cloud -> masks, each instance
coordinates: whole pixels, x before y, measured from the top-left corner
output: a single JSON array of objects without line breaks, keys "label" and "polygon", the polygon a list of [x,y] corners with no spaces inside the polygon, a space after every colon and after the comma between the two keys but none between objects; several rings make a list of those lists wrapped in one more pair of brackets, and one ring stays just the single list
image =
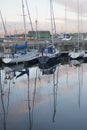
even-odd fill
[{"label": "cloud", "polygon": [[63,6],[65,6],[65,3],[69,12],[70,11],[76,13],[78,10],[78,1],[79,1],[79,12],[82,13],[80,12],[85,13],[87,13],[87,0],[59,0],[54,0],[54,2]]}]

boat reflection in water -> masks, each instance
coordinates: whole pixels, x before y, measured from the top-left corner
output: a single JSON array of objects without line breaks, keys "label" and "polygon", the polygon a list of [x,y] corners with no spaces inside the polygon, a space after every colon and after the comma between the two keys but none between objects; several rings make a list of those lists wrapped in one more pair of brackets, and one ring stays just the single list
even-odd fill
[{"label": "boat reflection in water", "polygon": [[33,94],[31,98],[30,87],[30,78],[28,74],[28,97],[27,95],[28,98],[27,103],[29,116],[28,114],[28,124],[29,130],[32,130],[33,128],[33,114],[35,102],[36,86],[37,78],[37,69],[36,71],[36,75],[34,81],[33,81],[35,85],[33,89]]},{"label": "boat reflection in water", "polygon": [[[26,75],[28,77],[26,77],[27,93],[27,101],[26,99],[27,105],[26,105],[28,112],[27,111],[28,115],[28,122],[27,120],[28,125],[28,129],[31,130],[33,129],[33,114],[35,102],[36,86],[36,84],[38,76],[38,69],[35,69],[35,76],[34,74],[35,78],[34,76],[33,81],[29,79],[31,78],[30,75],[29,69],[31,68],[26,67],[25,68],[23,64],[19,64],[17,65],[9,66],[5,66],[2,71],[3,75],[0,79],[2,81],[0,82],[1,84],[0,90],[1,100],[3,112],[3,120],[4,130],[7,130],[6,126],[7,120],[8,110],[9,102],[10,90],[10,86],[11,88],[13,83],[13,85],[15,84],[16,86],[16,80],[20,78],[21,80],[22,76]],[[8,100],[7,107],[6,106],[5,104],[4,106],[4,102],[6,105],[6,99],[5,101],[4,99],[5,94],[4,89],[5,87],[6,91],[7,94],[7,85],[9,82],[8,95]],[[31,87],[30,85],[32,81],[34,85],[33,89],[32,87],[32,93],[31,91]],[[5,106],[7,108],[7,110],[7,111],[5,110]],[[2,84],[3,82],[3,86]],[[5,86],[6,84],[6,88]]]},{"label": "boat reflection in water", "polygon": [[24,67],[24,65],[22,63],[21,65],[17,65],[9,66],[4,66],[3,70],[2,71],[3,74],[4,72],[4,76],[2,76],[3,78],[3,84],[5,81],[5,83],[9,82],[13,82],[14,85],[17,77],[16,71],[17,72],[21,71]]},{"label": "boat reflection in water", "polygon": [[82,59],[78,60],[69,60],[69,65],[72,66],[77,66],[75,67],[81,66],[81,64],[85,61]]},{"label": "boat reflection in water", "polygon": [[[5,111],[6,102],[7,100],[7,107],[6,107],[8,112],[9,102],[10,92],[10,88],[11,90],[12,85],[16,84],[15,83],[14,79],[16,75],[15,74],[15,70],[9,67],[4,67],[3,70],[0,70],[0,92],[2,105],[4,116],[4,121],[5,123],[3,124],[6,124],[7,118],[8,113],[6,110]],[[6,129],[6,126],[3,127]],[[6,98],[8,99],[3,99]]]},{"label": "boat reflection in water", "polygon": [[3,125],[3,129],[6,130],[7,130],[7,124],[9,109],[9,102],[10,100],[11,86],[13,84],[15,83],[13,81],[11,85],[12,78],[13,79],[14,78],[14,74],[12,73],[9,72],[11,71],[5,71],[5,73],[4,78],[2,83],[2,79],[1,70],[0,71],[0,93],[1,101],[2,111]]},{"label": "boat reflection in water", "polygon": [[39,67],[42,72],[43,76],[45,74],[49,75],[47,74],[54,74],[55,70],[56,72],[56,68],[59,64],[60,66],[60,61],[55,61],[57,62],[46,64],[48,63],[44,64],[40,64],[39,62]]},{"label": "boat reflection in water", "polygon": [[53,112],[52,121],[54,124],[55,120],[56,113],[57,109],[56,111],[57,105],[57,100],[58,86],[58,81],[59,73],[60,63],[55,63],[51,64],[48,64],[50,65],[46,64],[41,65],[43,64],[39,64],[39,67],[42,72],[42,75],[50,75],[51,73],[52,77],[53,91],[53,95],[52,93],[53,99]]},{"label": "boat reflection in water", "polygon": [[58,65],[57,72],[58,73],[54,73],[53,76],[53,100],[54,104],[53,102],[54,108],[52,121],[55,122],[56,109],[57,105],[57,99],[58,87],[58,83],[59,71],[59,67]]},{"label": "boat reflection in water", "polygon": [[[0,92],[1,102],[2,108],[3,122],[3,129],[6,130],[7,130],[7,123],[9,111],[9,109],[10,95],[12,86],[15,84],[15,79],[16,79],[25,74],[29,75],[29,71],[26,67],[24,71],[24,69],[23,64],[20,64],[22,65],[18,65],[9,67],[4,67],[3,70],[0,70]],[[17,71],[21,73],[17,74],[16,73]],[[23,68],[23,72],[22,70]]]},{"label": "boat reflection in water", "polygon": [[83,68],[82,63],[85,61],[82,59],[78,60],[70,60],[69,63],[70,67],[74,67],[73,66],[77,67],[77,71],[78,79],[78,84],[79,88],[78,93],[78,105],[80,109],[80,103],[81,105],[80,101],[81,93],[81,88],[83,85]]},{"label": "boat reflection in water", "polygon": [[56,66],[49,67],[49,66],[45,64],[44,65],[40,65],[39,63],[39,67],[42,72],[43,76],[45,74],[53,74],[56,70]]},{"label": "boat reflection in water", "polygon": [[50,130],[71,130],[69,129],[76,130],[82,128],[81,130],[85,130],[86,127],[87,129],[87,122],[86,124],[87,117],[86,112],[87,114],[87,104],[85,98],[86,100],[87,92],[87,79],[86,81],[87,73],[87,64],[77,61],[73,60],[75,61],[69,61],[69,65],[66,61],[65,64],[60,63],[44,64],[45,65],[40,64],[30,67],[25,67],[23,64],[14,66],[6,66],[1,69],[3,70],[0,70],[1,74],[0,83],[0,130]]},{"label": "boat reflection in water", "polygon": [[[9,107],[10,93],[10,83],[9,86],[8,90],[7,95],[5,95],[5,94],[2,88],[1,89],[0,96],[1,94],[1,102],[2,108],[3,122],[3,129],[6,130],[7,130],[7,123],[8,115]],[[6,97],[4,96],[8,96]],[[6,100],[6,98],[7,98],[7,99]]]}]

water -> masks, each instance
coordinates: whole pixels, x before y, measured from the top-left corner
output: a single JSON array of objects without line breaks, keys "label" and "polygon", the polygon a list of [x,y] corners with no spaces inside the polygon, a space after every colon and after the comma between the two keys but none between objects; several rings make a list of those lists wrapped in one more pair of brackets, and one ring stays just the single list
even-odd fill
[{"label": "water", "polygon": [[79,64],[76,66],[69,64],[63,64],[63,66],[60,62],[59,64],[55,64],[49,68],[49,66],[45,66],[43,70],[42,67],[44,67],[39,65],[24,68],[23,65],[21,65],[14,67],[4,67],[4,68],[0,70],[1,74],[0,85],[0,130],[78,130],[87,130],[87,100],[86,102],[87,96],[87,64],[83,63]]}]

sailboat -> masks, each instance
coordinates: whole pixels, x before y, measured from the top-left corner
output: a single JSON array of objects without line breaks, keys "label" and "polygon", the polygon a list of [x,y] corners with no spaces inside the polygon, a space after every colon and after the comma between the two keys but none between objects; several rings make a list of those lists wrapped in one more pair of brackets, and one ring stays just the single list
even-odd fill
[{"label": "sailboat", "polygon": [[[15,47],[15,51],[17,51],[17,53],[7,54],[8,53],[4,54],[4,57],[2,59],[3,63],[7,64],[11,63],[9,64],[14,63],[19,63],[23,62],[30,61],[37,59],[39,55],[38,50],[34,49],[30,50],[28,50],[28,43],[26,37],[26,27],[25,18],[24,5],[23,0],[22,1],[22,5],[23,17],[24,25],[25,37],[25,41],[24,45],[16,46]],[[19,50],[24,50],[22,52]]]},{"label": "sailboat", "polygon": [[[2,58],[3,63],[5,63],[5,64],[17,64],[17,63],[23,63],[23,62],[31,61],[37,59],[39,55],[38,53],[38,51],[33,49],[33,50],[31,50],[29,51],[27,50],[27,46],[26,49],[24,49],[24,51],[23,52],[18,52],[13,54],[4,54],[4,57]],[[17,46],[18,48],[17,50],[21,50],[23,48],[23,46]],[[25,46],[27,44],[27,42],[25,42]],[[25,48],[25,47],[24,47]]]},{"label": "sailboat", "polygon": [[79,59],[84,57],[85,52],[83,50],[79,49],[79,39],[80,41],[79,32],[79,0],[77,0],[78,8],[78,48],[74,48],[74,51],[73,51],[69,53],[69,57],[72,59]]},{"label": "sailboat", "polygon": [[54,45],[54,36],[56,33],[56,27],[54,18],[54,14],[52,0],[50,0],[50,9],[51,23],[52,36],[51,39],[52,39],[50,45],[43,48],[42,48],[41,52],[41,56],[39,58],[39,62],[43,64],[49,62],[53,62],[53,60],[55,60],[59,58],[60,58],[61,52],[60,54],[60,50],[57,49]]},{"label": "sailboat", "polygon": [[84,57],[85,52],[82,50],[73,49],[75,50],[71,52],[70,52],[68,56],[71,58],[69,59],[80,59]]}]

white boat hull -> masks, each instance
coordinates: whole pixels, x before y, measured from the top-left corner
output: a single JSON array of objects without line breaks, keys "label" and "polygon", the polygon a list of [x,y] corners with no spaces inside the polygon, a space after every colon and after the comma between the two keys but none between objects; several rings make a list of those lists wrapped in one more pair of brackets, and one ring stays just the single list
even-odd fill
[{"label": "white boat hull", "polygon": [[3,62],[7,64],[10,63],[18,63],[28,61],[34,60],[34,59],[38,58],[39,54],[36,52],[31,51],[31,52],[26,53],[28,54],[24,54],[16,55],[15,53],[14,57],[4,57],[2,60]]},{"label": "white boat hull", "polygon": [[70,52],[69,55],[70,58],[73,59],[83,58],[85,53],[84,51],[80,51],[76,52],[72,51],[74,52]]}]

